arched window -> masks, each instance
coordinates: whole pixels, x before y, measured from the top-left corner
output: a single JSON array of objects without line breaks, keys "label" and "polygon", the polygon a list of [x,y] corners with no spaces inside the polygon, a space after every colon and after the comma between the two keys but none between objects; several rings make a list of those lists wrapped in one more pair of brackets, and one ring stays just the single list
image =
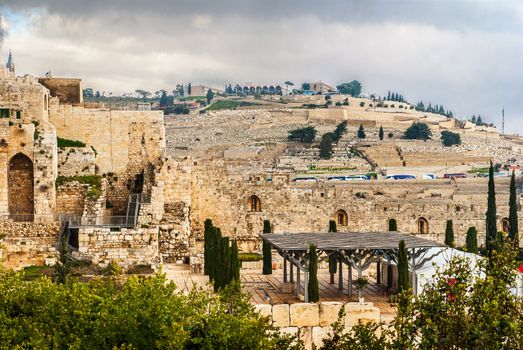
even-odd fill
[{"label": "arched window", "polygon": [[32,217],[34,213],[34,182],[33,164],[30,158],[21,153],[19,153],[12,157],[9,163],[8,178],[8,188],[9,212],[12,216],[13,220],[18,221],[32,221]]},{"label": "arched window", "polygon": [[417,221],[417,233],[420,234],[428,234],[429,232],[429,225],[428,220],[422,217],[420,217]]},{"label": "arched window", "polygon": [[503,232],[508,233],[510,228],[510,222],[508,218],[503,218],[501,222],[501,228]]},{"label": "arched window", "polygon": [[338,210],[336,213],[336,221],[337,225],[342,226],[347,226],[348,224],[348,217],[347,213],[343,210]]},{"label": "arched window", "polygon": [[260,212],[261,210],[261,202],[259,198],[256,196],[254,195],[250,197],[248,201],[248,205],[249,211]]}]

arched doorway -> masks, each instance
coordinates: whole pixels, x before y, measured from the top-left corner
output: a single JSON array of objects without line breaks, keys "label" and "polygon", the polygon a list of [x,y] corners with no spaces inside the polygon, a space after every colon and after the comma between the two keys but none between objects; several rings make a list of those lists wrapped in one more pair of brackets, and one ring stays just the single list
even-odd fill
[{"label": "arched doorway", "polygon": [[347,213],[343,210],[338,210],[336,213],[336,222],[338,226],[347,226],[348,224],[348,217]]},{"label": "arched doorway", "polygon": [[506,233],[508,233],[510,229],[510,222],[508,218],[503,218],[501,222],[501,230]]},{"label": "arched doorway", "polygon": [[417,233],[420,234],[428,234],[429,232],[429,225],[428,220],[422,217],[420,217],[417,221]]},{"label": "arched doorway", "polygon": [[248,201],[248,205],[249,211],[260,212],[261,210],[261,202],[259,198],[256,196],[254,195],[250,197]]},{"label": "arched doorway", "polygon": [[21,153],[19,153],[12,157],[9,163],[8,178],[8,188],[9,212],[13,220],[18,221],[32,221],[34,212],[34,177],[33,164],[30,158]]}]

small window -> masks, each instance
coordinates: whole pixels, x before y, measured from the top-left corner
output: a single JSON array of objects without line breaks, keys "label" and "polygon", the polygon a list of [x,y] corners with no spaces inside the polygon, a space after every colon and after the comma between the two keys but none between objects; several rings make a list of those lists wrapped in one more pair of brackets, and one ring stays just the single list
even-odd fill
[{"label": "small window", "polygon": [[428,220],[422,217],[420,217],[417,221],[417,233],[420,234],[428,234],[429,232],[429,225]]},{"label": "small window", "polygon": [[347,226],[348,224],[348,217],[347,213],[343,210],[338,210],[336,213],[336,219],[337,225],[342,226]]},{"label": "small window", "polygon": [[9,109],[0,109],[0,118],[9,118],[10,116]]},{"label": "small window", "polygon": [[250,211],[256,212],[260,212],[261,210],[261,202],[259,198],[256,196],[254,195],[250,197],[248,201],[248,207]]},{"label": "small window", "polygon": [[16,119],[21,119],[21,111],[16,111]]}]

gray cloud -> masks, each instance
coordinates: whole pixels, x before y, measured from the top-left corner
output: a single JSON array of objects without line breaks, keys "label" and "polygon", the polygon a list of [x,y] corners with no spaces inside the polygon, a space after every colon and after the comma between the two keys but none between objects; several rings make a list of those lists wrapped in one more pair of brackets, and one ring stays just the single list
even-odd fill
[{"label": "gray cloud", "polygon": [[301,81],[320,80],[334,84],[347,80],[360,79],[367,91],[385,95],[388,89],[400,91],[414,103],[421,99],[443,104],[464,118],[480,112],[487,120],[499,122],[500,108],[505,105],[508,129],[516,132],[523,119],[518,113],[523,107],[520,94],[523,89],[523,72],[518,68],[523,59],[523,4],[516,0],[485,1],[413,0],[335,1],[293,0],[161,1],[146,2],[135,0],[120,1],[20,0],[4,0],[4,9],[27,19],[27,29],[10,32],[3,46],[13,48],[19,71],[38,75],[50,69],[57,75],[83,77],[85,85],[116,92],[131,91],[138,88],[171,90],[179,82],[205,83],[221,87],[227,83]]}]

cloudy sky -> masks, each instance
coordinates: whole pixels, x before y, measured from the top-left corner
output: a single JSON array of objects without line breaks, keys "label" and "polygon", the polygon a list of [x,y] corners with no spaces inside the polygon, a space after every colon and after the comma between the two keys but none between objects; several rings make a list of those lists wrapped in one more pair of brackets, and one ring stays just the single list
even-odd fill
[{"label": "cloudy sky", "polygon": [[501,125],[501,107],[505,107],[507,132],[523,132],[523,0],[322,0],[185,0],[119,0],[1,0],[0,9],[3,38],[0,61],[5,63],[8,50],[13,49],[18,74],[42,75],[50,69],[54,76],[83,77],[84,86],[116,93],[145,89],[152,91],[162,89],[171,90],[180,82],[222,87],[227,83],[280,83],[289,79],[297,84],[306,81],[323,81],[333,85],[354,79],[361,80],[367,93],[385,94],[390,90],[401,92],[410,102],[431,101],[451,109],[462,119],[479,113],[488,121]]}]

